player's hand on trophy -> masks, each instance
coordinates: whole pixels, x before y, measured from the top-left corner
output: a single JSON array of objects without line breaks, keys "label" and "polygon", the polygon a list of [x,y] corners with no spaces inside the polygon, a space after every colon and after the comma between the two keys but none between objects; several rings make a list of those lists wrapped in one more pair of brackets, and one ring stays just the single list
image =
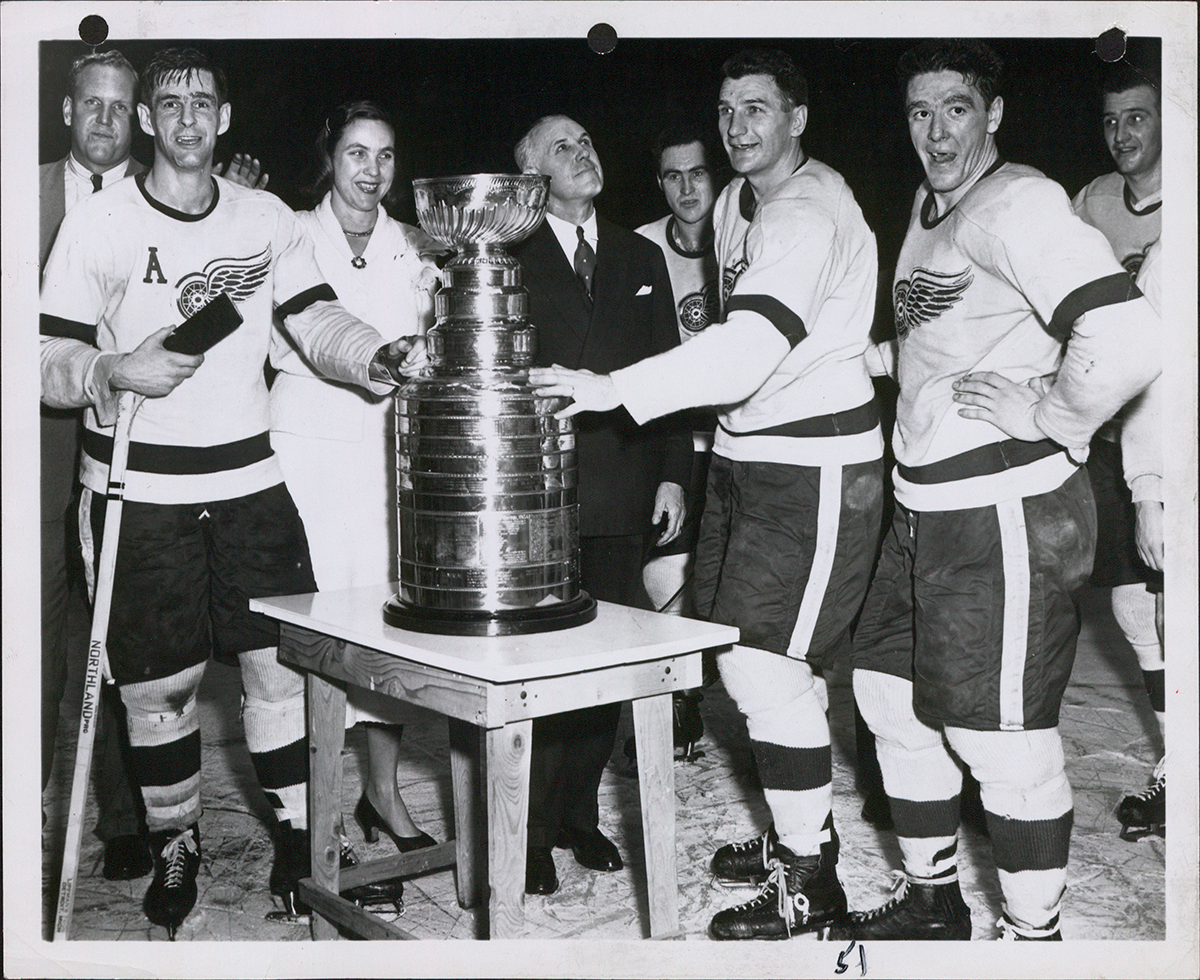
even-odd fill
[{"label": "player's hand on trophy", "polygon": [[265,189],[269,179],[269,174],[262,172],[260,161],[256,158],[252,158],[249,154],[237,153],[232,157],[227,169],[224,164],[215,164],[213,168],[214,174],[221,176],[223,171],[226,179],[238,185],[253,189]]},{"label": "player's hand on trophy", "polygon": [[108,378],[109,389],[115,390],[129,390],[148,397],[161,397],[167,395],[186,379],[192,376],[205,359],[203,354],[191,355],[174,352],[163,348],[163,341],[176,327],[170,324],[150,335],[134,351],[119,355],[113,365]]},{"label": "player's hand on trophy", "polygon": [[422,336],[413,335],[400,338],[378,349],[369,366],[369,374],[372,380],[399,385],[408,379],[418,376],[428,364],[428,360],[425,340]]},{"label": "player's hand on trophy", "polygon": [[1041,398],[1043,385],[1039,377],[1026,384],[1017,384],[993,372],[980,372],[965,375],[954,383],[954,400],[962,405],[957,414],[963,417],[988,421],[1012,438],[1024,441],[1040,441],[1046,437],[1035,421],[1034,412]]},{"label": "player's hand on trophy", "polygon": [[536,389],[535,394],[539,397],[565,397],[573,399],[566,407],[555,413],[555,418],[564,419],[583,412],[603,412],[618,408],[621,403],[610,375],[599,375],[587,370],[574,370],[555,365],[549,368],[531,368],[529,376],[530,382]]}]

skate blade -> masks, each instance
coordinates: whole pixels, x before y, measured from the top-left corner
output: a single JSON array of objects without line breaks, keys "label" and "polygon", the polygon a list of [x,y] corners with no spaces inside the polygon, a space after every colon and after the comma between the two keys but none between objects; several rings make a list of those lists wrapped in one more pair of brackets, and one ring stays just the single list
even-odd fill
[{"label": "skate blade", "polygon": [[404,902],[383,899],[375,901],[359,900],[354,902],[354,904],[365,911],[376,913],[378,912],[393,913],[398,916],[403,916],[405,909]]},{"label": "skate blade", "polygon": [[713,875],[710,880],[715,886],[725,891],[734,891],[757,890],[762,881],[766,878],[765,874],[762,878],[738,879],[725,879]]},{"label": "skate blade", "polygon": [[1149,836],[1155,836],[1165,839],[1165,825],[1152,824],[1154,825],[1129,825],[1122,828],[1119,835],[1121,840],[1132,842],[1138,842]]},{"label": "skate blade", "polygon": [[311,924],[311,916],[307,913],[297,913],[286,910],[275,909],[267,913],[264,917],[267,921],[295,924]]}]

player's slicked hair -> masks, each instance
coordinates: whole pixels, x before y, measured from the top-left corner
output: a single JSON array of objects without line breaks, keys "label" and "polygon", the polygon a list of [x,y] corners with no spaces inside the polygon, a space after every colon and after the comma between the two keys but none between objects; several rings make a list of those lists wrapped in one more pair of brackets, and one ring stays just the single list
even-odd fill
[{"label": "player's slicked hair", "polygon": [[[378,104],[368,100],[358,100],[341,104],[326,117],[316,140],[317,162],[317,174],[312,184],[312,192],[321,198],[333,182],[333,159],[337,146],[348,127],[358,120],[371,120],[381,122],[391,130],[395,141],[396,125],[388,111]],[[395,182],[383,200],[392,201],[396,189]]]},{"label": "player's slicked hair", "polygon": [[1147,86],[1153,90],[1160,107],[1161,105],[1161,78],[1158,64],[1136,63],[1124,59],[1106,66],[1102,74],[1100,89],[1102,95],[1118,94],[1140,86]]},{"label": "player's slicked hair", "polygon": [[711,158],[710,150],[700,126],[693,122],[678,121],[670,124],[661,131],[652,144],[651,151],[656,173],[661,174],[662,156],[666,149],[677,146],[684,146],[699,142],[707,163]]},{"label": "player's slicked hair", "polygon": [[748,75],[768,75],[773,78],[786,99],[790,102],[788,109],[808,105],[808,84],[804,73],[791,57],[781,50],[747,49],[737,53],[725,61],[721,69],[725,79],[739,79]]},{"label": "player's slicked hair", "polygon": [[918,75],[946,71],[956,72],[962,75],[966,84],[975,87],[983,99],[985,106],[990,107],[999,92],[1004,66],[1002,59],[988,44],[975,39],[953,39],[931,39],[923,41],[903,54],[897,64],[897,76],[900,84],[902,96],[906,98],[909,82]]},{"label": "player's slicked hair", "polygon": [[93,66],[105,66],[127,71],[132,78],[134,87],[134,98],[135,104],[139,85],[138,72],[123,54],[119,51],[113,49],[100,53],[92,52],[81,56],[73,62],[67,78],[67,94],[74,100],[79,77],[86,68]]},{"label": "player's slicked hair", "polygon": [[208,72],[213,79],[218,106],[224,104],[228,95],[226,78],[222,70],[214,65],[205,55],[193,48],[170,48],[157,51],[142,71],[139,88],[139,102],[151,106],[157,88],[167,83],[190,80],[201,71]]}]

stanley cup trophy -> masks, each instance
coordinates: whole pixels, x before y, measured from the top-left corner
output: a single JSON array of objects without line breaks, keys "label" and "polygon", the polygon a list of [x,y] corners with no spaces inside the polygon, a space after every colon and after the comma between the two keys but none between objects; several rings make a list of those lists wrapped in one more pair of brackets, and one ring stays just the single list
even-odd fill
[{"label": "stanley cup trophy", "polygon": [[536,328],[527,321],[528,294],[521,284],[520,266],[503,248],[530,235],[543,220],[549,188],[548,176],[485,174],[418,180],[413,183],[419,223],[427,233],[458,251],[443,269],[443,285],[435,299],[436,322],[426,336],[432,375],[405,383],[396,394],[399,591],[383,608],[386,623],[409,630],[462,635],[505,635],[561,629],[589,622],[596,616],[596,602],[579,588],[577,473],[574,419],[554,419],[565,399],[536,397],[527,377],[536,349]]}]

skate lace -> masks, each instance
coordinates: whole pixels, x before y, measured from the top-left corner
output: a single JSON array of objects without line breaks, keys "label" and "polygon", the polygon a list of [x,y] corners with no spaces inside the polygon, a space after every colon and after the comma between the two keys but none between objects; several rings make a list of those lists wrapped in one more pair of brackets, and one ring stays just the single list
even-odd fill
[{"label": "skate lace", "polygon": [[1135,795],[1134,799],[1144,802],[1148,801],[1165,787],[1165,755],[1156,765],[1152,775],[1153,783],[1141,792]]},{"label": "skate lace", "polygon": [[796,914],[799,913],[801,922],[805,921],[809,913],[809,898],[802,892],[789,897],[787,886],[787,868],[780,859],[774,858],[769,863],[770,871],[755,897],[739,906],[736,910],[751,910],[760,908],[774,900],[777,904],[778,914],[785,923],[789,936],[796,923]]},{"label": "skate lace", "polygon": [[1046,928],[1036,929],[1029,928],[1025,933],[1019,932],[1016,926],[1005,915],[1001,915],[995,924],[1000,930],[999,941],[1016,941],[1020,939],[1040,939],[1045,938],[1057,931],[1057,915],[1055,915],[1052,925]]},{"label": "skate lace", "polygon": [[186,865],[186,859],[187,853],[196,854],[198,849],[192,832],[190,828],[173,837],[161,852],[165,862],[164,884],[166,888],[176,888],[182,886]]},{"label": "skate lace", "polygon": [[348,837],[339,832],[338,836],[340,845],[340,862],[343,866],[350,867],[358,866],[358,861],[357,856]]},{"label": "skate lace", "polygon": [[853,919],[858,922],[870,922],[888,914],[902,903],[908,890],[908,879],[905,873],[899,870],[892,870],[892,879],[893,897],[882,906],[863,912],[852,912]]},{"label": "skate lace", "polygon": [[737,842],[730,845],[733,852],[738,854],[747,852],[756,848],[761,847],[765,866],[767,863],[769,830],[761,836],[749,840]]}]

